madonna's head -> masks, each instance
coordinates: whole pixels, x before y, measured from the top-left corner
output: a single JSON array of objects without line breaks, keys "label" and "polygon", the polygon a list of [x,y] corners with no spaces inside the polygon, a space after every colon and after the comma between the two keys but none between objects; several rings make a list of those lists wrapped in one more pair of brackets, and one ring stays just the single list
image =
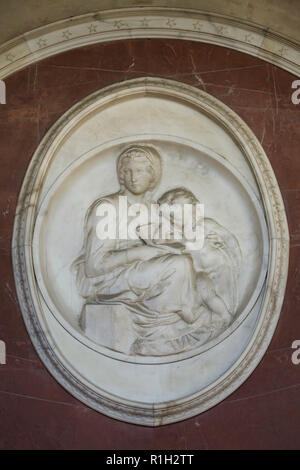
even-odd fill
[{"label": "madonna's head", "polygon": [[128,148],[119,156],[117,164],[117,172],[121,188],[125,188],[132,193],[136,195],[142,194],[148,191],[151,191],[155,188],[159,181],[161,176],[161,159],[157,151],[153,147],[145,145],[136,145]]}]

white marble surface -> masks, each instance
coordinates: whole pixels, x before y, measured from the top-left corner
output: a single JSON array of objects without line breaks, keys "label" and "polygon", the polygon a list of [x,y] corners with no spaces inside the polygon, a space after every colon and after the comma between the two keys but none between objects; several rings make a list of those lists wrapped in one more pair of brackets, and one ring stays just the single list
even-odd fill
[{"label": "white marble surface", "polygon": [[[209,95],[177,82],[149,78],[124,82],[92,95],[66,113],[50,131],[37,150],[25,179],[19,202],[15,226],[13,253],[17,288],[25,320],[33,341],[43,361],[56,378],[74,395],[97,410],[123,420],[149,425],[157,425],[180,420],[203,411],[221,400],[239,386],[252,371],[267,347],[278,319],[286,281],[288,253],[288,231],[281,197],[267,157],[249,129],[232,111]],[[96,199],[119,192],[120,176],[116,168],[118,156],[132,146],[155,149],[161,162],[161,176],[151,190],[151,200],[157,201],[164,192],[183,186],[205,205],[205,217],[215,220],[235,237],[242,253],[237,287],[238,301],[232,312],[232,320],[205,341],[198,340],[191,346],[152,354],[132,347],[135,340],[146,341],[137,336],[125,302],[122,306],[105,305],[97,298],[92,305],[85,301],[79,291],[71,267],[82,247],[84,236],[84,220],[88,209]],[[211,277],[210,270],[205,272],[213,282],[217,295],[227,303],[224,285],[233,267],[228,260],[221,270],[221,278]],[[132,315],[136,315],[141,301],[136,298]],[[183,321],[183,328],[194,333]],[[81,322],[83,309],[85,322]]]}]

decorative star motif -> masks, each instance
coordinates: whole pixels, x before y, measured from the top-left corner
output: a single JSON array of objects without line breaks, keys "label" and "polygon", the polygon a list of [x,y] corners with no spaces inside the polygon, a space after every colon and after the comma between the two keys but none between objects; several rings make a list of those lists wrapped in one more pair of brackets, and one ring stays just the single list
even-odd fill
[{"label": "decorative star motif", "polygon": [[218,25],[215,27],[217,32],[219,33],[217,34],[223,34],[224,30],[224,26],[220,26]]},{"label": "decorative star motif", "polygon": [[91,34],[97,32],[97,25],[94,24],[90,24],[88,27],[88,29],[90,33]]},{"label": "decorative star motif", "polygon": [[123,21],[117,20],[119,21],[114,21],[113,26],[118,29],[121,29],[122,27],[129,26],[127,25]]},{"label": "decorative star motif", "polygon": [[47,45],[47,41],[45,39],[41,38],[37,41],[37,45],[41,48]]},{"label": "decorative star motif", "polygon": [[278,53],[282,58],[288,51],[288,50],[286,46],[282,46],[278,51]]},{"label": "decorative star motif", "polygon": [[172,27],[176,26],[176,21],[173,19],[171,19],[169,18],[166,23],[167,26],[171,28]]},{"label": "decorative star motif", "polygon": [[201,31],[203,27],[203,25],[200,21],[199,19],[197,22],[193,24],[193,29],[196,30]]},{"label": "decorative star motif", "polygon": [[6,59],[11,62],[14,60],[15,56],[14,54],[10,53],[6,55]]},{"label": "decorative star motif", "polygon": [[255,38],[252,33],[248,33],[244,36],[246,37],[244,38],[246,42],[251,43],[252,43]]},{"label": "decorative star motif", "polygon": [[66,30],[67,31],[63,31],[62,35],[65,39],[69,39],[72,35],[72,33],[70,31]]},{"label": "decorative star motif", "polygon": [[144,19],[141,21],[141,26],[144,27],[148,27],[149,25],[149,23],[147,19],[146,18],[142,18]]}]

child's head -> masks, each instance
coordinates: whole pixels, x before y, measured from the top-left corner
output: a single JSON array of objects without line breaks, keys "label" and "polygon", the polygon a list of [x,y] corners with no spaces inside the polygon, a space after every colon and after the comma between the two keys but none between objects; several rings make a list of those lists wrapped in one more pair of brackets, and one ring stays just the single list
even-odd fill
[{"label": "child's head", "polygon": [[195,204],[199,203],[199,202],[192,192],[182,187],[178,188],[172,189],[166,192],[159,198],[158,203],[159,205],[166,204],[172,205],[175,204]]},{"label": "child's head", "polygon": [[[161,206],[167,205],[167,206],[175,208],[179,209],[179,214],[176,210],[174,214],[166,209],[167,218],[171,224],[171,237],[174,236],[177,240],[181,239],[180,240],[185,243],[189,241],[186,237],[185,226],[185,217],[184,213],[185,209],[184,205],[192,205],[193,209],[190,214],[192,218],[191,225],[193,231],[198,223],[196,205],[200,203],[192,192],[184,188],[181,187],[170,190],[165,193],[159,198],[158,203]],[[174,215],[177,213],[177,216]]]}]

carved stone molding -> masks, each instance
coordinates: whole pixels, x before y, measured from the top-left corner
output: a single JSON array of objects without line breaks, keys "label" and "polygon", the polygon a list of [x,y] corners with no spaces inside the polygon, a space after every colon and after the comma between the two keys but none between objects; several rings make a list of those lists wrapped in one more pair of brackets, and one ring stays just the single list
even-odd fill
[{"label": "carved stone molding", "polygon": [[98,12],[80,16],[50,24],[27,33],[4,44],[0,48],[0,75],[1,79],[22,68],[52,55],[78,47],[107,41],[138,38],[173,38],[198,41],[223,46],[253,55],[272,63],[300,77],[300,44],[257,25],[225,16],[192,10],[184,10],[177,8],[158,8],[140,7]]},{"label": "carved stone molding", "polygon": [[[98,411],[124,421],[151,426],[166,424],[188,418],[206,410],[221,401],[241,385],[256,367],[268,347],[278,320],[284,295],[288,266],[289,234],[281,195],[268,158],[251,130],[233,111],[209,94],[179,82],[148,77],[120,83],[94,93],[75,105],[57,121],[38,146],[27,172],[19,198],[15,221],[13,243],[13,258],[15,278],[20,305],[29,334],[43,362],[58,382],[77,398]],[[88,309],[92,333],[88,333],[80,320],[80,299],[73,284],[70,268],[82,248],[85,215],[95,200],[116,194],[123,182],[117,162],[120,155],[129,159],[142,158],[151,161],[157,175],[161,172],[151,187],[153,201],[183,185],[208,207],[206,216],[214,227],[225,227],[239,243],[243,258],[238,290],[242,299],[238,308],[228,307],[234,317],[215,336],[191,345],[168,351],[150,353],[140,348],[128,349],[118,345],[123,340],[94,335],[93,328],[103,313],[102,325],[108,325],[112,310],[104,310],[108,302],[98,297]],[[122,298],[122,309],[113,310],[116,325],[121,322],[128,303]],[[217,278],[205,273],[215,284],[217,296],[222,297]],[[139,305],[148,297],[138,296],[133,303]],[[224,231],[220,229],[221,244]],[[229,264],[229,271],[235,269]]]}]

